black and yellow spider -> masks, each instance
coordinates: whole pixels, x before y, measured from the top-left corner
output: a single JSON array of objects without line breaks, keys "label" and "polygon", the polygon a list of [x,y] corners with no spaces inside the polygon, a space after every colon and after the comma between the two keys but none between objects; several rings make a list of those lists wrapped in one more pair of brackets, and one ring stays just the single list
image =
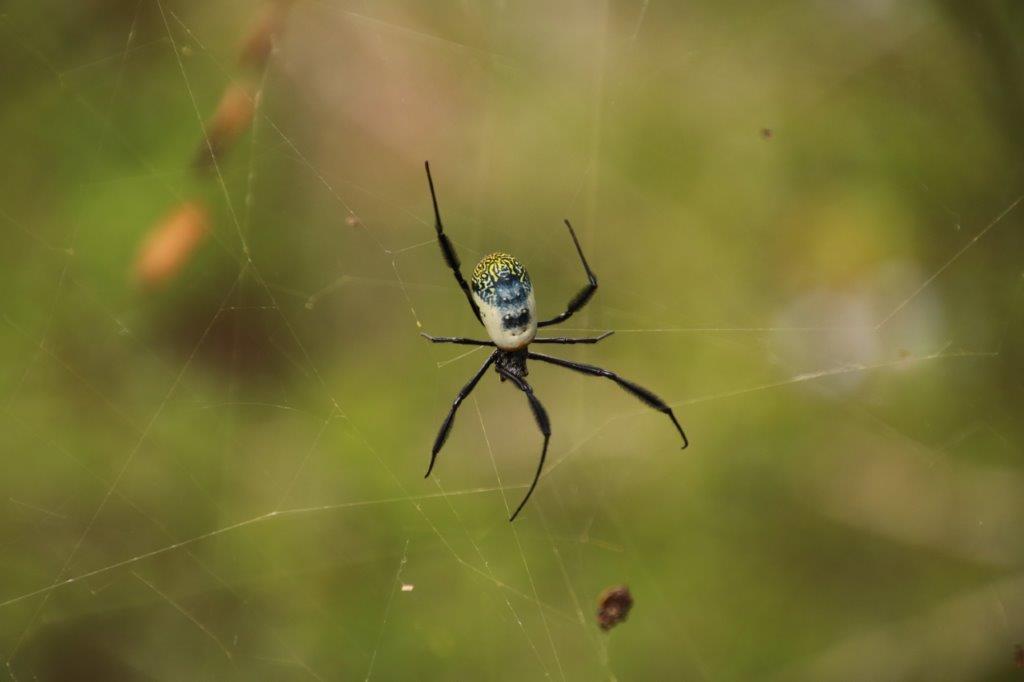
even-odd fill
[{"label": "black and yellow spider", "polygon": [[544,439],[540,460],[533,480],[525,496],[510,518],[514,520],[533,493],[542,472],[551,433],[548,415],[526,380],[528,358],[595,376],[608,378],[649,406],[669,416],[683,439],[683,449],[688,445],[686,435],[670,407],[652,392],[602,368],[529,351],[528,344],[593,344],[611,335],[610,331],[596,337],[576,338],[534,338],[538,328],[559,324],[584,307],[596,291],[598,283],[586,260],[571,224],[565,221],[589,281],[569,303],[565,311],[547,320],[537,321],[534,292],[528,272],[517,259],[507,253],[497,252],[484,256],[474,269],[470,285],[462,275],[460,262],[452,244],[444,232],[429,165],[426,161],[425,166],[433,204],[438,241],[444,260],[453,273],[475,316],[483,325],[491,340],[487,341],[458,337],[436,337],[423,333],[430,342],[495,347],[484,364],[458,393],[435,440],[426,476],[430,475],[437,457],[451,430],[457,409],[475,387],[487,369],[493,364],[502,381],[509,380],[525,394]]}]

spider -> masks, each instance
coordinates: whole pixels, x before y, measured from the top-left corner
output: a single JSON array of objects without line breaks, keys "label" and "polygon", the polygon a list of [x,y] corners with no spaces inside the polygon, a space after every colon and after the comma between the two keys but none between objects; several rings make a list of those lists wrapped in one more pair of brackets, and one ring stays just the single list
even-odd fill
[{"label": "spider", "polygon": [[685,433],[670,407],[654,393],[605,369],[530,351],[529,344],[595,344],[611,335],[611,330],[598,336],[580,338],[558,337],[536,338],[538,328],[561,324],[584,307],[597,290],[598,282],[586,259],[571,223],[566,218],[565,222],[589,281],[571,300],[564,311],[549,319],[537,321],[535,297],[531,280],[524,266],[508,253],[497,252],[484,256],[474,268],[470,283],[462,275],[460,261],[451,242],[444,231],[429,163],[424,162],[434,211],[437,238],[445,262],[452,271],[475,316],[490,337],[489,341],[460,337],[437,337],[422,333],[431,342],[490,347],[494,348],[482,366],[457,394],[434,442],[425,478],[432,472],[439,452],[448,438],[459,406],[476,386],[488,368],[493,364],[502,382],[507,380],[525,394],[544,440],[536,472],[526,494],[510,518],[513,522],[532,495],[542,473],[551,434],[550,422],[546,411],[525,379],[528,373],[527,360],[535,360],[594,376],[608,378],[649,406],[667,415],[682,437],[684,450],[689,444]]}]

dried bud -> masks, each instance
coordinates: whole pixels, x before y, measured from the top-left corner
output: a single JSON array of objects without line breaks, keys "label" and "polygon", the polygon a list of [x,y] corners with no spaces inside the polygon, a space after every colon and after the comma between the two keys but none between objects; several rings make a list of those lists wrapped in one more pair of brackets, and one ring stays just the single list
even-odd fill
[{"label": "dried bud", "polygon": [[275,42],[283,31],[287,14],[293,3],[289,0],[270,0],[256,18],[241,45],[239,52],[239,65],[244,68],[251,68],[258,71],[265,67],[274,47]]},{"label": "dried bud", "polygon": [[176,276],[194,253],[209,230],[210,221],[208,213],[204,206],[195,202],[185,202],[151,229],[141,246],[135,261],[134,269],[137,280],[144,285],[150,287],[162,285]]},{"label": "dried bud", "polygon": [[598,626],[606,632],[616,625],[626,620],[633,605],[633,598],[627,586],[608,587],[599,596],[599,609],[597,613]]},{"label": "dried bud", "polygon": [[205,124],[206,139],[202,140],[194,163],[197,168],[205,168],[214,161],[219,161],[237,139],[251,124],[255,109],[254,94],[249,86],[236,82],[227,87],[213,115]]}]

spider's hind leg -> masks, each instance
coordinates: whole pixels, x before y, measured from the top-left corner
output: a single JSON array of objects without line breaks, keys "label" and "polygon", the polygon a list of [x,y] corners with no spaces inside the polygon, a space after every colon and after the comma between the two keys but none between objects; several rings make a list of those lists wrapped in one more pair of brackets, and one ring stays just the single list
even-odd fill
[{"label": "spider's hind leg", "polygon": [[598,287],[598,282],[596,276],[591,269],[583,253],[582,247],[570,223],[567,218],[564,222],[569,231],[579,256],[582,265],[587,275],[588,282],[571,300],[564,311],[552,318],[538,322],[538,327],[543,327],[558,324],[568,319],[586,305],[595,293]]},{"label": "spider's hind leg", "polygon": [[464,294],[477,320],[482,323],[481,313],[471,294],[470,288],[461,271],[461,262],[452,243],[444,232],[444,230],[432,177],[430,170],[429,162],[425,161],[424,165],[428,180],[435,220],[435,229],[439,246],[446,264],[452,271],[457,283]]}]

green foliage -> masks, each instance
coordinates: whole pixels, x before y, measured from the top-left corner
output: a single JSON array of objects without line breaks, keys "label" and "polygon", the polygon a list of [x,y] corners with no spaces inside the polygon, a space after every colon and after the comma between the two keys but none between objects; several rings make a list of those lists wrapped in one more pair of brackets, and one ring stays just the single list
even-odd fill
[{"label": "green foliage", "polygon": [[[0,669],[18,679],[685,679],[732,680],[1014,679],[1013,645],[1024,640],[1022,406],[1024,151],[1023,12],[1009,2],[529,3],[295,2],[264,74],[235,63],[264,10],[253,2],[13,2],[0,7],[0,147],[7,166],[0,201],[6,247],[0,253],[0,413],[5,471],[0,479]],[[522,395],[488,376],[462,409],[431,479],[422,479],[433,439],[451,399],[484,355],[426,343],[417,333],[472,335],[479,331],[433,240],[423,159],[430,158],[447,227],[468,270],[484,252],[509,251],[529,267],[541,315],[555,314],[585,281],[561,219],[571,217],[602,288],[564,332],[617,329],[608,341],[558,353],[616,370],[671,401],[692,442],[682,454],[670,424],[609,383],[531,364],[530,380],[553,420],[550,464],[531,503],[513,526],[506,519],[533,472],[541,443]],[[139,276],[139,255],[185,201],[206,207],[210,230],[160,283]],[[191,166],[229,85],[254,96],[255,118],[206,172]],[[627,583],[636,601],[629,620],[605,635],[596,628],[597,595]]]}]

